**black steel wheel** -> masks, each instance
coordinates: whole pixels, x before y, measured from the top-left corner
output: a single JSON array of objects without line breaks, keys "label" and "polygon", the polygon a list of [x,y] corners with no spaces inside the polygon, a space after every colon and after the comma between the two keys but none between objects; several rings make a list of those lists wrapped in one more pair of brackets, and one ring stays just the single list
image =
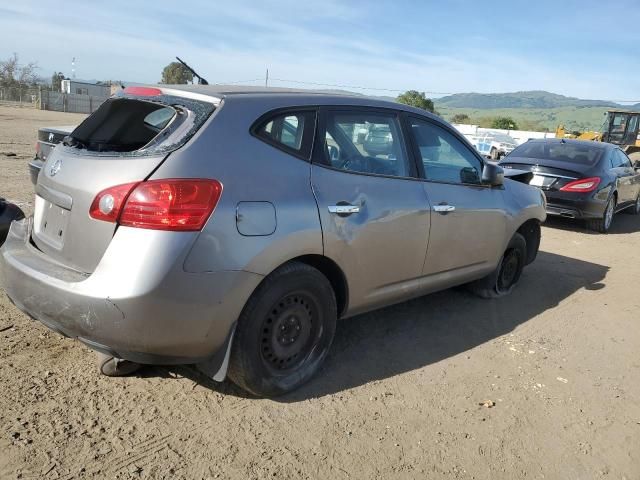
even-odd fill
[{"label": "black steel wheel", "polygon": [[228,375],[233,382],[254,395],[262,397],[272,397],[295,390],[310,379],[317,371],[329,351],[336,328],[337,310],[335,294],[329,281],[320,271],[304,263],[291,262],[276,270],[265,279],[247,302],[239,318],[232,346]]},{"label": "black steel wheel", "polygon": [[496,269],[489,275],[479,280],[467,284],[470,291],[483,298],[498,298],[509,294],[518,283],[527,260],[527,246],[525,238],[520,233],[515,233],[508,245]]}]

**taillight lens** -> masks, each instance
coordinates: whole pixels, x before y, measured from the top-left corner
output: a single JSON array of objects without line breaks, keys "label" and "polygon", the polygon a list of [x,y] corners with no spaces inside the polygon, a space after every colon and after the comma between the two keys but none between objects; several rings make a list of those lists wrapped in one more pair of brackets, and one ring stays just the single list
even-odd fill
[{"label": "taillight lens", "polygon": [[92,218],[114,223],[118,220],[124,202],[134,187],[138,185],[138,182],[111,187],[102,191],[96,196],[91,205],[89,213]]},{"label": "taillight lens", "polygon": [[586,193],[594,191],[598,186],[601,181],[600,177],[591,177],[572,181],[560,188],[560,191],[569,192],[579,192]]},{"label": "taillight lens", "polygon": [[[197,231],[201,230],[215,208],[222,193],[222,184],[216,180],[194,179],[166,179],[116,186],[99,193],[92,205],[90,213],[92,217],[101,220],[116,222],[124,226],[149,229],[177,231]],[[102,210],[108,210],[113,203],[113,208],[108,217]]]}]

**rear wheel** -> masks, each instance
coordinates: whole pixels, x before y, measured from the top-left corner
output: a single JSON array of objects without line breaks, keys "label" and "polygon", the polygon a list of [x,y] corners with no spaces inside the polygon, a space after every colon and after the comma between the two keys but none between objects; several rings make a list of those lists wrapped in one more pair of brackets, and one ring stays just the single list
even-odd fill
[{"label": "rear wheel", "polygon": [[527,248],[526,241],[521,234],[515,233],[508,245],[495,271],[489,275],[468,285],[469,290],[483,298],[498,298],[509,294],[513,289],[519,280],[526,262],[527,256]]},{"label": "rear wheel", "polygon": [[316,269],[305,264],[293,262],[280,268],[267,277],[248,301],[239,319],[233,343],[228,374],[232,381],[252,394],[263,397],[277,396],[291,391],[301,386],[315,374],[328,352],[335,333],[337,314],[335,294],[327,278]]},{"label": "rear wheel", "polygon": [[616,198],[614,194],[610,199],[606,206],[602,217],[596,219],[592,219],[588,221],[588,227],[593,230],[597,231],[601,233],[607,233],[610,229],[615,211],[616,205]]}]

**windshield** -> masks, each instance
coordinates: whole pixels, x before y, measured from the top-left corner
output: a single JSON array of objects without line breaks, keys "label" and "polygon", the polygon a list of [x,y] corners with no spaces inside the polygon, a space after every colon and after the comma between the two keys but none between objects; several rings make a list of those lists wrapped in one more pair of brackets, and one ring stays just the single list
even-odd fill
[{"label": "windshield", "polygon": [[510,158],[517,157],[543,159],[588,165],[595,165],[601,156],[603,150],[589,145],[584,145],[575,143],[555,142],[527,142],[518,147],[510,154]]}]

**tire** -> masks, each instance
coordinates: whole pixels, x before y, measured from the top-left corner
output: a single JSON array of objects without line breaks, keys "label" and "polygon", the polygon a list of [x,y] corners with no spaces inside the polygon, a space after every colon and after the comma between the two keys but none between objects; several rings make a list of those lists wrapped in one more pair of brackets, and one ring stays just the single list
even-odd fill
[{"label": "tire", "polygon": [[110,377],[118,377],[131,375],[141,368],[140,364],[126,360],[121,359],[98,352],[96,352],[96,361],[99,372],[103,375]]},{"label": "tire", "polygon": [[490,152],[490,157],[491,159],[496,161],[500,159],[500,155],[497,149],[496,148],[492,148]]},{"label": "tire", "polygon": [[508,245],[496,269],[489,275],[468,285],[469,290],[473,293],[481,297],[486,299],[503,297],[511,293],[519,280],[527,260],[527,246],[525,238],[520,233],[515,233]]},{"label": "tire", "polygon": [[640,193],[639,193],[634,204],[631,206],[626,208],[623,212],[628,214],[635,215],[639,215],[640,213]]},{"label": "tire", "polygon": [[602,217],[595,219],[588,220],[587,224],[589,229],[596,231],[600,233],[607,233],[611,226],[615,212],[616,204],[616,197],[614,194],[608,201],[604,211]]},{"label": "tire", "polygon": [[276,270],[264,280],[249,299],[240,316],[232,345],[228,375],[235,384],[252,394],[261,397],[273,397],[293,391],[309,380],[317,371],[328,352],[334,337],[337,319],[337,308],[335,294],[327,278],[315,268],[299,262],[292,262]]}]

